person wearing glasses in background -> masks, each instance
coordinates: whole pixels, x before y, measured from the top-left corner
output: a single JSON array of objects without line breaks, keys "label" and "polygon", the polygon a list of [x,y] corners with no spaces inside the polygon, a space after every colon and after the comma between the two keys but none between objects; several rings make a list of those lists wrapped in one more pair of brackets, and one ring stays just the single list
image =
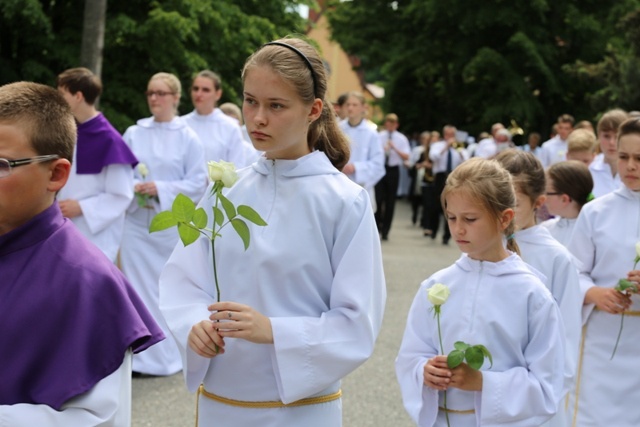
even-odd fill
[{"label": "person wearing glasses in background", "polygon": [[131,353],[143,350],[165,338],[158,325],[117,267],[67,219],[63,216],[54,195],[65,186],[69,176],[76,138],[76,123],[69,107],[61,95],[53,88],[35,83],[21,82],[0,86],[0,273],[0,379],[0,424],[15,427],[46,426],[50,427],[129,426],[131,417]]},{"label": "person wearing glasses in background", "polygon": [[[121,248],[121,268],[167,335],[169,330],[158,308],[158,282],[161,270],[179,239],[173,230],[149,234],[150,221],[159,211],[170,210],[173,202],[179,192],[197,201],[203,196],[207,183],[207,174],[203,147],[197,136],[176,113],[181,91],[180,81],[171,73],[156,73],[149,81],[146,94],[152,117],[142,119],[127,129],[123,137],[136,156],[145,166],[145,170],[137,169],[134,175],[134,187],[137,197],[130,205],[125,220],[125,231]],[[168,340],[133,358],[133,372],[150,375],[170,375],[179,372],[182,366],[178,349],[173,340]]]},{"label": "person wearing glasses in background", "polygon": [[246,143],[243,138],[240,125],[218,108],[217,103],[222,95],[221,80],[217,74],[209,70],[203,70],[197,74],[193,80],[191,88],[191,97],[195,110],[182,117],[185,121],[198,135],[204,147],[205,153],[204,158],[205,162],[222,160],[233,163],[238,169],[245,166]]},{"label": "person wearing glasses in background", "polygon": [[69,180],[58,194],[57,199],[63,215],[71,220],[88,239],[102,250],[111,261],[115,263],[123,233],[125,212],[134,196],[133,189],[133,168],[139,163],[120,135],[94,105],[102,91],[102,84],[99,78],[86,68],[71,68],[58,75],[57,84],[58,90],[70,107],[76,121],[78,135]]}]

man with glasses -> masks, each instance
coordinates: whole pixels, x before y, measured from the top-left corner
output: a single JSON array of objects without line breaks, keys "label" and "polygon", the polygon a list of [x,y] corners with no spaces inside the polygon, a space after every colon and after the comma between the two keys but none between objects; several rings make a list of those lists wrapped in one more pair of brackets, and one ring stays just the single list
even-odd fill
[{"label": "man with glasses", "polygon": [[82,233],[93,243],[104,252],[111,261],[115,262],[122,238],[124,227],[125,212],[133,198],[133,167],[139,162],[119,134],[100,112],[96,110],[95,103],[102,90],[101,80],[87,68],[73,68],[65,71],[58,76],[57,82],[58,90],[69,105],[77,123],[78,138],[68,184],[62,188],[57,197],[63,216],[70,218]]},{"label": "man with glasses", "polygon": [[2,424],[15,427],[30,426],[68,427],[77,426],[130,426],[131,396],[131,352],[139,352],[163,339],[163,335],[140,299],[114,264],[79,232],[71,222],[63,217],[54,197],[68,181],[76,137],[76,124],[67,103],[55,89],[39,84],[23,82],[0,86],[0,350],[0,418]]}]

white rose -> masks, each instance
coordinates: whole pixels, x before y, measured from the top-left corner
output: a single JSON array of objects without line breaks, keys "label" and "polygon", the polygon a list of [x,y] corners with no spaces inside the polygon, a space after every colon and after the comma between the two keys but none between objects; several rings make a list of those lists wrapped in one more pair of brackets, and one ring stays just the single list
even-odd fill
[{"label": "white rose", "polygon": [[637,242],[635,246],[636,252],[636,257],[639,258],[640,258],[640,242]]},{"label": "white rose", "polygon": [[212,161],[208,162],[209,177],[212,182],[221,181],[225,187],[232,187],[238,179],[238,176],[235,169],[235,165],[233,163],[222,161],[218,162]]},{"label": "white rose", "polygon": [[149,174],[149,170],[145,163],[140,163],[137,165],[137,169],[139,173],[143,179]]},{"label": "white rose", "polygon": [[432,287],[428,289],[428,298],[431,303],[435,306],[439,306],[445,303],[450,295],[450,291],[449,287],[441,283],[435,283]]}]

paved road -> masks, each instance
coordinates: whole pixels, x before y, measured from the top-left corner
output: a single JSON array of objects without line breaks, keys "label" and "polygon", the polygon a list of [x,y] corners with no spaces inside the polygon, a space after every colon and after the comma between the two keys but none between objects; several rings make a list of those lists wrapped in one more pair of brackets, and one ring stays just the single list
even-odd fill
[{"label": "paved road", "polygon": [[[456,246],[443,246],[440,239],[434,240],[422,236],[421,230],[410,223],[410,209],[407,202],[399,201],[396,207],[395,219],[388,240],[382,245],[388,296],[383,326],[372,358],[343,381],[343,418],[345,427],[410,427],[414,425],[403,409],[394,369],[394,360],[401,341],[408,309],[420,282],[434,272],[452,263],[460,255]],[[157,378],[137,378],[133,380],[133,427],[179,427],[195,425],[195,396],[187,392],[180,374],[169,377]]]}]

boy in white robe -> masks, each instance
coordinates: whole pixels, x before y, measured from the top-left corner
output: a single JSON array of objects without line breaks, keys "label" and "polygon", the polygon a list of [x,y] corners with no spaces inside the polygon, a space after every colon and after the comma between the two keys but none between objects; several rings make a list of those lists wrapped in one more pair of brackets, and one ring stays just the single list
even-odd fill
[{"label": "boy in white robe", "polygon": [[[640,398],[640,379],[634,370],[640,349],[640,303],[634,291],[630,296],[614,289],[620,279],[628,279],[637,285],[640,280],[640,273],[636,264],[640,234],[640,171],[637,164],[640,157],[640,119],[627,119],[621,124],[618,134],[618,157],[617,168],[624,186],[585,205],[579,215],[569,246],[570,251],[582,262],[580,279],[584,296],[583,319],[584,326],[579,359],[578,386],[570,406],[573,415],[572,425],[590,427],[614,425],[621,427],[630,427],[640,425],[640,407],[634,403]],[[618,334],[620,334],[617,348],[614,355]]]}]

